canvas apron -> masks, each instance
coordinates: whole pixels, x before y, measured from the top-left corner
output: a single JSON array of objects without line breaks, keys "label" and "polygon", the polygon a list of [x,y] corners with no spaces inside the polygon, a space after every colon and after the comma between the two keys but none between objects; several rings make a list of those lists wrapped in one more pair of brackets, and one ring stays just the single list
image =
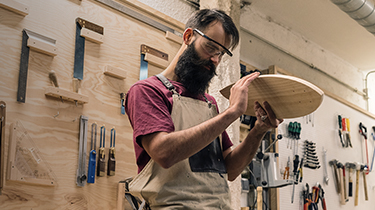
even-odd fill
[{"label": "canvas apron", "polygon": [[[211,144],[196,154],[178,163],[167,169],[165,169],[151,159],[148,163],[129,185],[129,189],[130,193],[136,196],[145,198],[152,210],[161,209],[231,209],[230,204],[230,193],[227,181],[227,175],[222,153],[221,140],[217,137]],[[216,107],[206,102],[181,96],[173,89],[173,104],[171,116],[175,127],[175,131],[186,129],[199,124],[217,115]]]}]

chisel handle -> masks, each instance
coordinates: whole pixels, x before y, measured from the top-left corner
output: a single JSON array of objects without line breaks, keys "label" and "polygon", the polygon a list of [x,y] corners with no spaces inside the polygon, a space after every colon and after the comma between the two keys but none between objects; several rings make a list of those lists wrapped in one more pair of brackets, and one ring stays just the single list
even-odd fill
[{"label": "chisel handle", "polygon": [[116,162],[115,157],[115,148],[113,147],[112,146],[109,150],[109,156],[108,163],[107,174],[108,176],[112,176],[115,175]]},{"label": "chisel handle", "polygon": [[90,152],[88,168],[88,176],[87,183],[95,183],[95,179],[96,163],[96,152],[95,150],[91,150]]},{"label": "chisel handle", "polygon": [[103,148],[99,148],[99,154],[97,168],[97,176],[103,177],[104,175],[105,177],[105,164],[106,166],[105,157],[105,149]]}]

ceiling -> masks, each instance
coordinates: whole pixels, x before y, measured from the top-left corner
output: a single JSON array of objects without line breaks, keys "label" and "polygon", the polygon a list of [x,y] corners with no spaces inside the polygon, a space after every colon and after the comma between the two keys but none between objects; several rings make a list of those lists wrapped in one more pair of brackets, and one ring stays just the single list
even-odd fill
[{"label": "ceiling", "polygon": [[365,71],[375,69],[375,36],[369,32],[329,0],[246,0],[251,3],[250,7],[268,16],[273,20],[299,33],[303,36],[319,45],[323,48],[337,55],[360,70]]}]

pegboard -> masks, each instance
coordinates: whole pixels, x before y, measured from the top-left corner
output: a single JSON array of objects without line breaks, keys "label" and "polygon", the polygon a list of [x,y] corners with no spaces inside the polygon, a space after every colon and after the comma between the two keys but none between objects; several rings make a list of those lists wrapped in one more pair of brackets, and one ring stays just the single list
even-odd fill
[{"label": "pegboard", "polygon": [[[280,177],[283,177],[281,173],[286,166],[289,156],[291,161],[290,170],[291,176],[293,169],[293,155],[297,154],[301,157],[303,156],[304,142],[306,140],[316,142],[316,151],[321,168],[317,169],[310,169],[303,166],[303,180],[299,184],[295,186],[294,200],[291,204],[291,200],[293,189],[292,185],[284,187],[279,189],[280,209],[303,209],[302,189],[308,183],[311,191],[311,187],[319,183],[325,191],[325,197],[327,209],[344,209],[348,210],[359,209],[374,209],[375,203],[375,174],[374,170],[367,175],[368,201],[365,201],[363,179],[361,174],[359,180],[359,187],[358,206],[354,206],[354,198],[356,186],[355,182],[356,178],[355,173],[352,173],[353,183],[353,197],[347,197],[350,199],[343,205],[340,204],[340,199],[339,195],[336,191],[334,180],[334,174],[332,169],[328,162],[333,159],[337,159],[344,164],[347,162],[355,162],[366,163],[364,151],[365,145],[364,139],[359,133],[359,123],[362,122],[367,128],[369,161],[371,166],[371,161],[374,149],[374,141],[371,135],[372,131],[371,127],[375,125],[375,119],[372,118],[341,103],[326,95],[325,94],[322,104],[316,111],[309,115],[304,117],[293,119],[286,119],[279,127],[279,133],[284,135],[283,139],[279,143],[279,165]],[[351,140],[353,148],[342,148],[338,132],[339,127],[338,122],[338,115],[350,119],[350,130]],[[287,137],[288,132],[287,127],[290,122],[297,122],[301,123],[301,135],[299,140],[291,140]],[[327,164],[327,169],[329,179],[328,185],[324,183],[324,168],[323,164]],[[323,147],[326,151],[327,159],[327,163],[323,162]],[[346,188],[348,191],[348,170],[346,170]],[[296,144],[296,149],[289,147],[292,141]],[[320,202],[318,208],[323,209]]]}]

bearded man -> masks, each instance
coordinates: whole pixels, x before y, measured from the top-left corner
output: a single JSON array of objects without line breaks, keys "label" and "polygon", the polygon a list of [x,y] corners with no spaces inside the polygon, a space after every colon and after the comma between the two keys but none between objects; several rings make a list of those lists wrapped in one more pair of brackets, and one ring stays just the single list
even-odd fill
[{"label": "bearded man", "polygon": [[283,119],[276,119],[275,115],[268,103],[264,102],[263,107],[257,102],[253,105],[257,116],[257,120],[253,128],[239,146],[232,150],[232,143],[227,134],[225,129],[242,115],[247,110],[248,87],[252,81],[258,77],[259,73],[254,73],[242,78],[232,86],[229,107],[223,112],[219,114],[215,99],[206,92],[211,80],[216,74],[216,68],[219,64],[223,56],[233,56],[229,49],[235,48],[239,42],[239,33],[231,18],[222,11],[218,10],[204,9],[193,14],[188,21],[183,36],[183,43],[179,51],[168,67],[160,74],[137,82],[128,91],[125,105],[126,111],[134,131],[133,138],[138,169],[138,174],[129,186],[130,193],[143,197],[152,209],[231,209],[229,190],[227,180],[233,181],[251,161],[255,154],[265,133],[271,128],[276,128]]}]

